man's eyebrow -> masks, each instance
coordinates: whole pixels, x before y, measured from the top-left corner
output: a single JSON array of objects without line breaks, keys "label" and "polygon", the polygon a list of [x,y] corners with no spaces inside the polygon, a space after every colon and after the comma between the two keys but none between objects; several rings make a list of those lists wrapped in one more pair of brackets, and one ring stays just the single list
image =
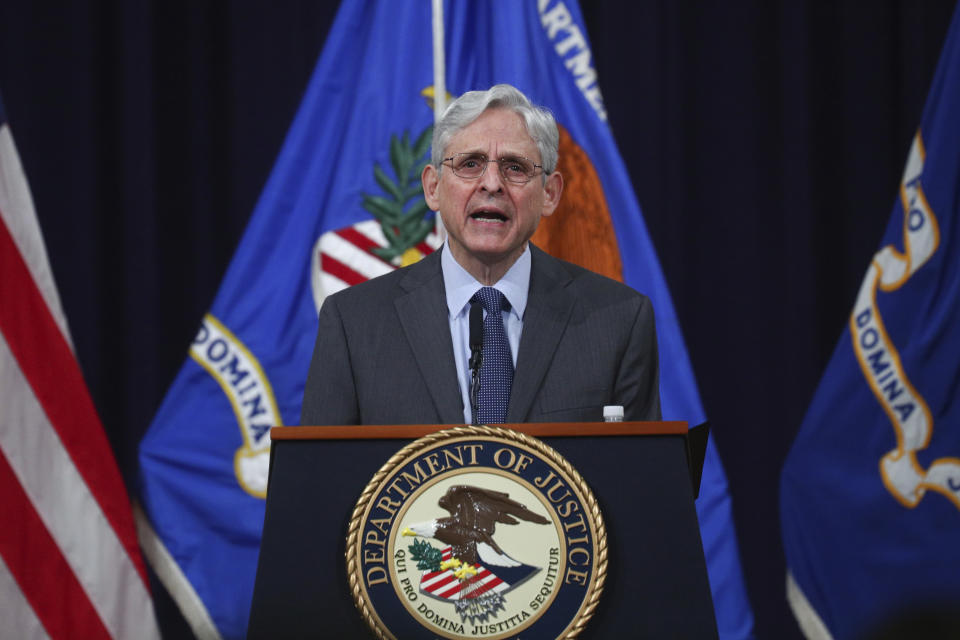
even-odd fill
[{"label": "man's eyebrow", "polygon": [[[495,158],[498,160],[509,159],[525,158],[527,157],[524,153],[516,151],[505,151]],[[478,155],[488,157],[488,155],[485,151],[478,149],[469,149],[453,153],[450,155]]]},{"label": "man's eyebrow", "polygon": [[486,156],[486,153],[484,151],[477,149],[469,149],[465,150],[459,151],[451,155],[463,154],[466,155],[481,155]]}]

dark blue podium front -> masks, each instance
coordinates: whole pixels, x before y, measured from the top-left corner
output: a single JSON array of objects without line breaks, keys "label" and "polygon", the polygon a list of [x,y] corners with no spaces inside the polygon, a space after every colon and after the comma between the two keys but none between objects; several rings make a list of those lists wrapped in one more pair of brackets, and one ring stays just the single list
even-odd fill
[{"label": "dark blue podium front", "polygon": [[[584,477],[599,502],[607,526],[608,572],[600,603],[580,638],[716,638],[717,632],[696,515],[686,444],[686,424],[677,422],[644,423],[582,423],[505,425],[541,439],[566,458]],[[262,541],[248,629],[248,638],[364,638],[373,636],[355,608],[346,573],[345,554],[347,528],[351,513],[364,487],[393,454],[414,438],[451,426],[400,426],[382,427],[283,427],[273,429],[270,476]]]}]

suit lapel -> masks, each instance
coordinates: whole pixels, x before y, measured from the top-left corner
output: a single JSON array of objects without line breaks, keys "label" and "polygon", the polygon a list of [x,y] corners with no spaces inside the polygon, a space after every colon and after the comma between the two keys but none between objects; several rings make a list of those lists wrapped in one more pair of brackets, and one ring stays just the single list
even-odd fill
[{"label": "suit lapel", "polygon": [[395,299],[395,307],[405,334],[412,350],[421,375],[424,379],[442,424],[463,424],[462,401],[455,368],[443,280],[440,265],[440,252],[436,251],[410,268],[399,284],[407,293]]},{"label": "suit lapel", "polygon": [[530,286],[527,305],[524,318],[516,370],[506,422],[523,422],[527,420],[533,402],[545,376],[571,315],[576,298],[565,290],[570,277],[557,260],[530,244],[532,261]]}]

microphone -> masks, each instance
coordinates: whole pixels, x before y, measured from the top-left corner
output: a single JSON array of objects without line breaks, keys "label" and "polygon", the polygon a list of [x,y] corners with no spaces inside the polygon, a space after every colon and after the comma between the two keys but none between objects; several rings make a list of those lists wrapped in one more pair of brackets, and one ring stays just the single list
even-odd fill
[{"label": "microphone", "polygon": [[471,372],[470,395],[471,410],[474,425],[477,425],[479,386],[480,388],[480,371],[482,364],[483,313],[483,306],[478,302],[472,302],[469,314],[469,345],[471,353],[469,360],[469,365]]}]

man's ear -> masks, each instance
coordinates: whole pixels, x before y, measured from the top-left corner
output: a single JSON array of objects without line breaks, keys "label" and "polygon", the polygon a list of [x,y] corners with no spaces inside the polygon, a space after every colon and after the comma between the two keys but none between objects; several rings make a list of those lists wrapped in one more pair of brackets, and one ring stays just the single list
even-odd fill
[{"label": "man's ear", "polygon": [[439,201],[437,193],[439,185],[439,173],[433,165],[428,163],[423,169],[421,177],[425,200],[431,210],[435,211],[439,211]]},{"label": "man's ear", "polygon": [[552,214],[559,204],[563,189],[563,182],[562,175],[558,172],[553,172],[546,180],[543,187],[544,191],[544,196],[542,216],[548,216]]}]

